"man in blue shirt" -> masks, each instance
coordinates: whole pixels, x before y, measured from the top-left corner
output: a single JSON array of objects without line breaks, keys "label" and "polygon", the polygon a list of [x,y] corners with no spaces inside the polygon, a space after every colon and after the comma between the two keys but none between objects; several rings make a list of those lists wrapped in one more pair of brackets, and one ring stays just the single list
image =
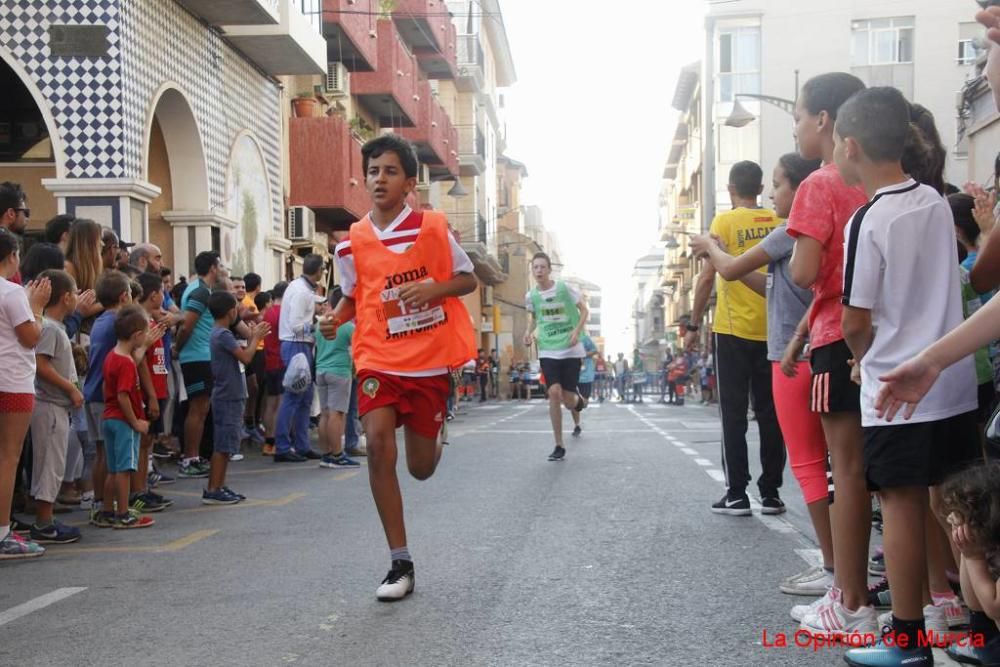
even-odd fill
[{"label": "man in blue shirt", "polygon": [[188,285],[182,297],[180,306],[184,317],[176,341],[183,380],[187,396],[187,413],[184,426],[184,453],[179,472],[180,476],[187,478],[208,477],[210,465],[199,457],[199,448],[204,432],[204,425],[209,413],[212,384],[210,341],[214,320],[208,308],[211,286],[215,284],[220,270],[220,257],[215,251],[206,251],[198,254],[195,259],[195,269],[198,277]]}]

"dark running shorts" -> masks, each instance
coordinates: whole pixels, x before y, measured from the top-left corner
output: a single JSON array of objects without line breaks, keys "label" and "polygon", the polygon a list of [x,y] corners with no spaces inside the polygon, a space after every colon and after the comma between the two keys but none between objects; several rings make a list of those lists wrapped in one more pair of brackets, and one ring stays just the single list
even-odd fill
[{"label": "dark running shorts", "polygon": [[540,363],[545,380],[546,388],[558,384],[564,391],[576,393],[577,391],[582,362],[580,358],[559,359],[541,358]]},{"label": "dark running shorts", "polygon": [[181,364],[182,375],[188,399],[196,398],[202,396],[210,395],[212,390],[213,383],[213,379],[210,362],[190,362]]},{"label": "dark running shorts", "polygon": [[883,488],[938,485],[951,475],[982,459],[979,436],[976,424],[977,413],[973,411],[937,421],[868,427],[864,427],[864,460],[866,480],[869,490],[876,491]]},{"label": "dark running shorts", "polygon": [[860,387],[850,379],[851,368],[847,362],[854,357],[845,341],[841,340],[812,350],[810,356],[812,376],[810,407],[812,411],[817,413],[860,412]]},{"label": "dark running shorts", "polygon": [[577,393],[585,399],[590,399],[592,392],[593,383],[578,383],[578,391]]}]

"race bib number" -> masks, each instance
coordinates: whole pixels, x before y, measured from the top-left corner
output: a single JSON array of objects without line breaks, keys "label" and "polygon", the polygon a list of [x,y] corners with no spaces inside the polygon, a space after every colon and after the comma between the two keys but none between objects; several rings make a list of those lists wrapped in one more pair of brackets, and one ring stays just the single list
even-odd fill
[{"label": "race bib number", "polygon": [[541,323],[547,325],[564,324],[569,322],[569,317],[566,311],[564,304],[547,304],[542,307],[540,318]]},{"label": "race bib number", "polygon": [[[381,291],[382,306],[386,319],[390,335],[398,335],[420,330],[444,321],[446,317],[443,305],[439,302],[431,303],[419,309],[407,306],[399,297],[399,286]],[[420,282],[434,282],[429,278]]]}]

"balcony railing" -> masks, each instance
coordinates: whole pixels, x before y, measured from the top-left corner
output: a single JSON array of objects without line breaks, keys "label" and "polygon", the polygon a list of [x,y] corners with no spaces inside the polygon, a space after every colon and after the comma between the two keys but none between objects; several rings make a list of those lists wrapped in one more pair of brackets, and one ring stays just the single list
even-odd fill
[{"label": "balcony railing", "polygon": [[463,175],[481,175],[485,172],[487,155],[486,148],[486,136],[478,125],[464,125],[458,126],[459,136],[459,157],[460,165]]},{"label": "balcony railing", "polygon": [[481,213],[477,214],[476,227],[476,241],[482,243],[487,243],[488,231],[488,225],[487,220]]},{"label": "balcony railing", "polygon": [[485,79],[485,53],[478,34],[457,35],[457,57],[459,72],[456,84],[461,92],[477,92],[484,87]]}]

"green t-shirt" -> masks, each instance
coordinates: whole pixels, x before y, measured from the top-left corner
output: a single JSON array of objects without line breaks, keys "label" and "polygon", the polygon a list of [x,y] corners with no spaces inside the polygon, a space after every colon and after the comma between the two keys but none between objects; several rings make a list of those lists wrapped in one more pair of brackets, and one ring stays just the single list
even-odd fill
[{"label": "green t-shirt", "polygon": [[[960,280],[963,302],[963,312],[966,320],[982,306],[981,298],[971,286],[969,271],[965,266],[960,266]],[[978,385],[993,382],[993,368],[990,358],[988,346],[976,350],[974,357]]]},{"label": "green t-shirt", "polygon": [[543,351],[554,351],[563,350],[572,347],[570,343],[572,333],[580,321],[580,314],[576,303],[566,285],[559,280],[556,284],[556,292],[553,298],[544,298],[536,286],[530,293],[534,316],[538,324],[537,331],[538,350]]},{"label": "green t-shirt", "polygon": [[352,339],[355,327],[354,322],[347,322],[338,328],[337,335],[334,340],[329,340],[322,336],[316,336],[316,373],[327,373],[348,378],[352,377]]}]

